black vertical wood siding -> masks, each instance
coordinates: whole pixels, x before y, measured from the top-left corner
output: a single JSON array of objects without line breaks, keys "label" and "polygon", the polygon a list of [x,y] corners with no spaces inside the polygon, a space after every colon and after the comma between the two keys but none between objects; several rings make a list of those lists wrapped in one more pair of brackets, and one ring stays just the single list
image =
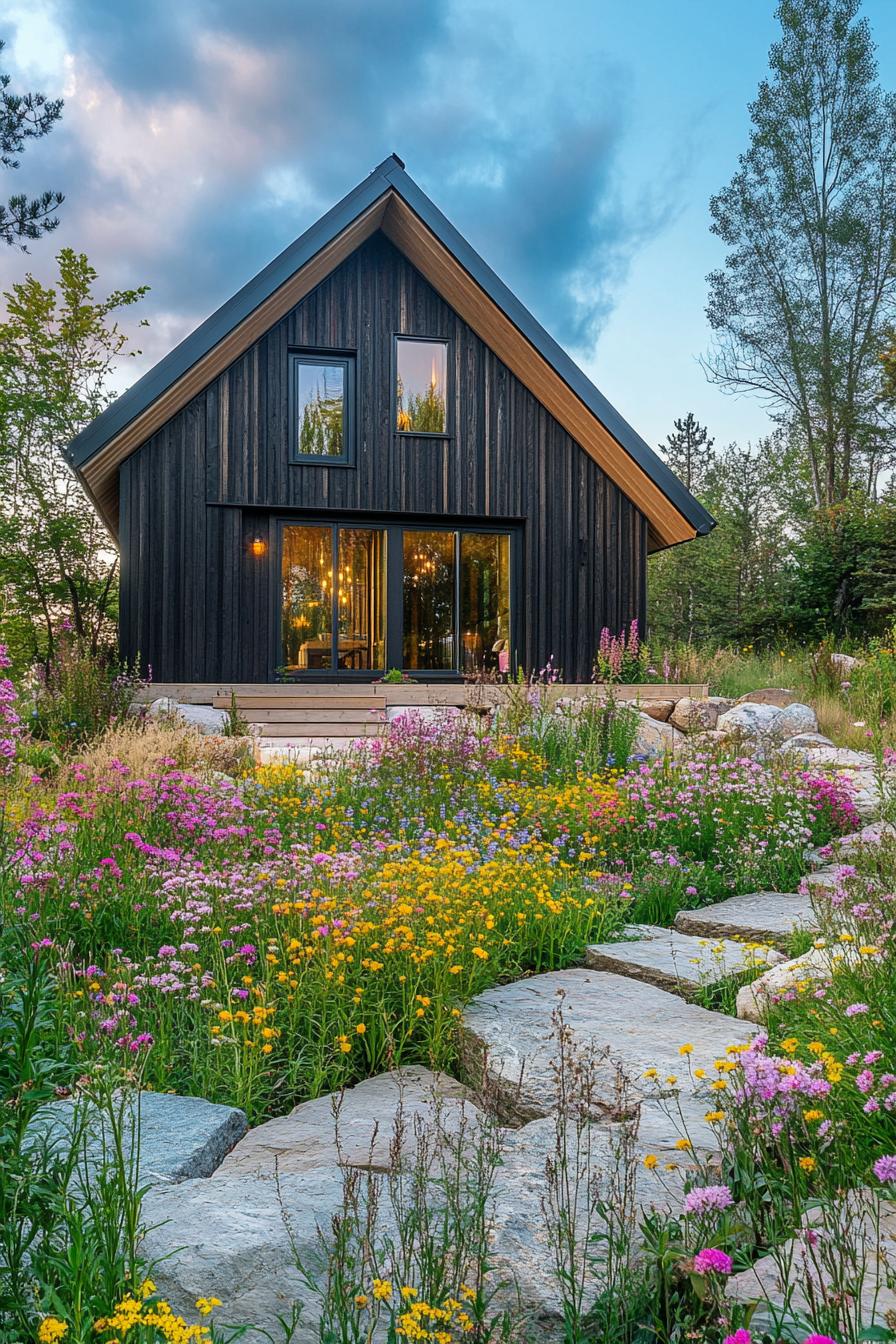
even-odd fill
[{"label": "black vertical wood siding", "polygon": [[[605,623],[614,630],[645,613],[647,522],[640,512],[389,241],[376,234],[133,455],[121,467],[121,642],[123,655],[151,663],[155,680],[265,681],[280,661],[274,618],[275,515],[357,511],[516,522],[522,531],[518,658],[527,669],[542,667],[551,655],[567,680],[589,680],[599,631]],[[289,462],[287,352],[301,348],[356,352],[356,464],[330,467]],[[447,441],[396,435],[392,429],[391,352],[394,333],[451,338],[455,435]],[[258,533],[270,540],[264,560],[249,556],[248,543]]]}]

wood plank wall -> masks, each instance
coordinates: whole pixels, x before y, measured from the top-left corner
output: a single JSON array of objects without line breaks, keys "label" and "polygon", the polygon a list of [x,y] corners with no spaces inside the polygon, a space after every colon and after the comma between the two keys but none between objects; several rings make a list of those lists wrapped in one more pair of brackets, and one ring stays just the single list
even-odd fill
[{"label": "wood plank wall", "polygon": [[[517,520],[522,530],[521,659],[526,668],[541,667],[551,654],[568,680],[588,680],[601,625],[617,629],[635,616],[645,617],[647,522],[637,509],[382,234],[375,235],[122,465],[121,472],[121,639],[124,655],[150,661],[156,679],[267,681],[278,663],[272,590],[276,545],[274,515],[362,511],[385,515],[431,515],[439,519]],[[299,465],[289,462],[287,355],[294,348],[357,351],[357,443],[354,467]],[[391,358],[394,332],[450,338],[454,373],[454,437],[441,441],[392,433]],[[248,554],[248,540],[260,531],[272,543],[261,561]]]}]

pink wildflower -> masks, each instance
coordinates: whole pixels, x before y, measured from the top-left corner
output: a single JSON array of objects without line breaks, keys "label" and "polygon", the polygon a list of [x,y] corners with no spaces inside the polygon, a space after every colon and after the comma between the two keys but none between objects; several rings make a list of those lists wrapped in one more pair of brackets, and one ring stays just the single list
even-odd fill
[{"label": "pink wildflower", "polygon": [[731,1275],[733,1264],[731,1257],[721,1250],[714,1248],[704,1248],[694,1256],[694,1270],[700,1274],[717,1273],[723,1275]]},{"label": "pink wildflower", "polygon": [[896,1182],[896,1155],[884,1155],[876,1160],[873,1166],[874,1173],[878,1180],[883,1183],[891,1183]]},{"label": "pink wildflower", "polygon": [[734,1202],[730,1188],[726,1185],[716,1185],[695,1188],[685,1196],[684,1205],[684,1213],[702,1213],[712,1210],[721,1211],[729,1207]]}]

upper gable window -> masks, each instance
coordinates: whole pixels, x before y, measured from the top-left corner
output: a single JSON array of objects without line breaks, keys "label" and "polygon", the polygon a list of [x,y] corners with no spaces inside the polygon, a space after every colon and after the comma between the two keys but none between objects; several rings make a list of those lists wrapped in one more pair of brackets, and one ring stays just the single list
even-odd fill
[{"label": "upper gable window", "polygon": [[398,432],[414,434],[432,434],[444,436],[448,434],[448,341],[398,336],[396,340],[396,370],[395,427]]},{"label": "upper gable window", "polygon": [[352,445],[352,403],[354,379],[354,359],[350,356],[337,356],[297,353],[290,356],[291,372],[290,390],[291,402],[291,453],[293,460],[306,462],[345,463],[350,460]]}]

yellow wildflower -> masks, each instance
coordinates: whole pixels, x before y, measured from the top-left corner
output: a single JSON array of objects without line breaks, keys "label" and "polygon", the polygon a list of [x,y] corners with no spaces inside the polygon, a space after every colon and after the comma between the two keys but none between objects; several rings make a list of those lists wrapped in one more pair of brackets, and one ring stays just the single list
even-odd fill
[{"label": "yellow wildflower", "polygon": [[47,1316],[42,1319],[38,1327],[37,1334],[39,1344],[57,1344],[68,1332],[68,1325],[57,1317]]}]

